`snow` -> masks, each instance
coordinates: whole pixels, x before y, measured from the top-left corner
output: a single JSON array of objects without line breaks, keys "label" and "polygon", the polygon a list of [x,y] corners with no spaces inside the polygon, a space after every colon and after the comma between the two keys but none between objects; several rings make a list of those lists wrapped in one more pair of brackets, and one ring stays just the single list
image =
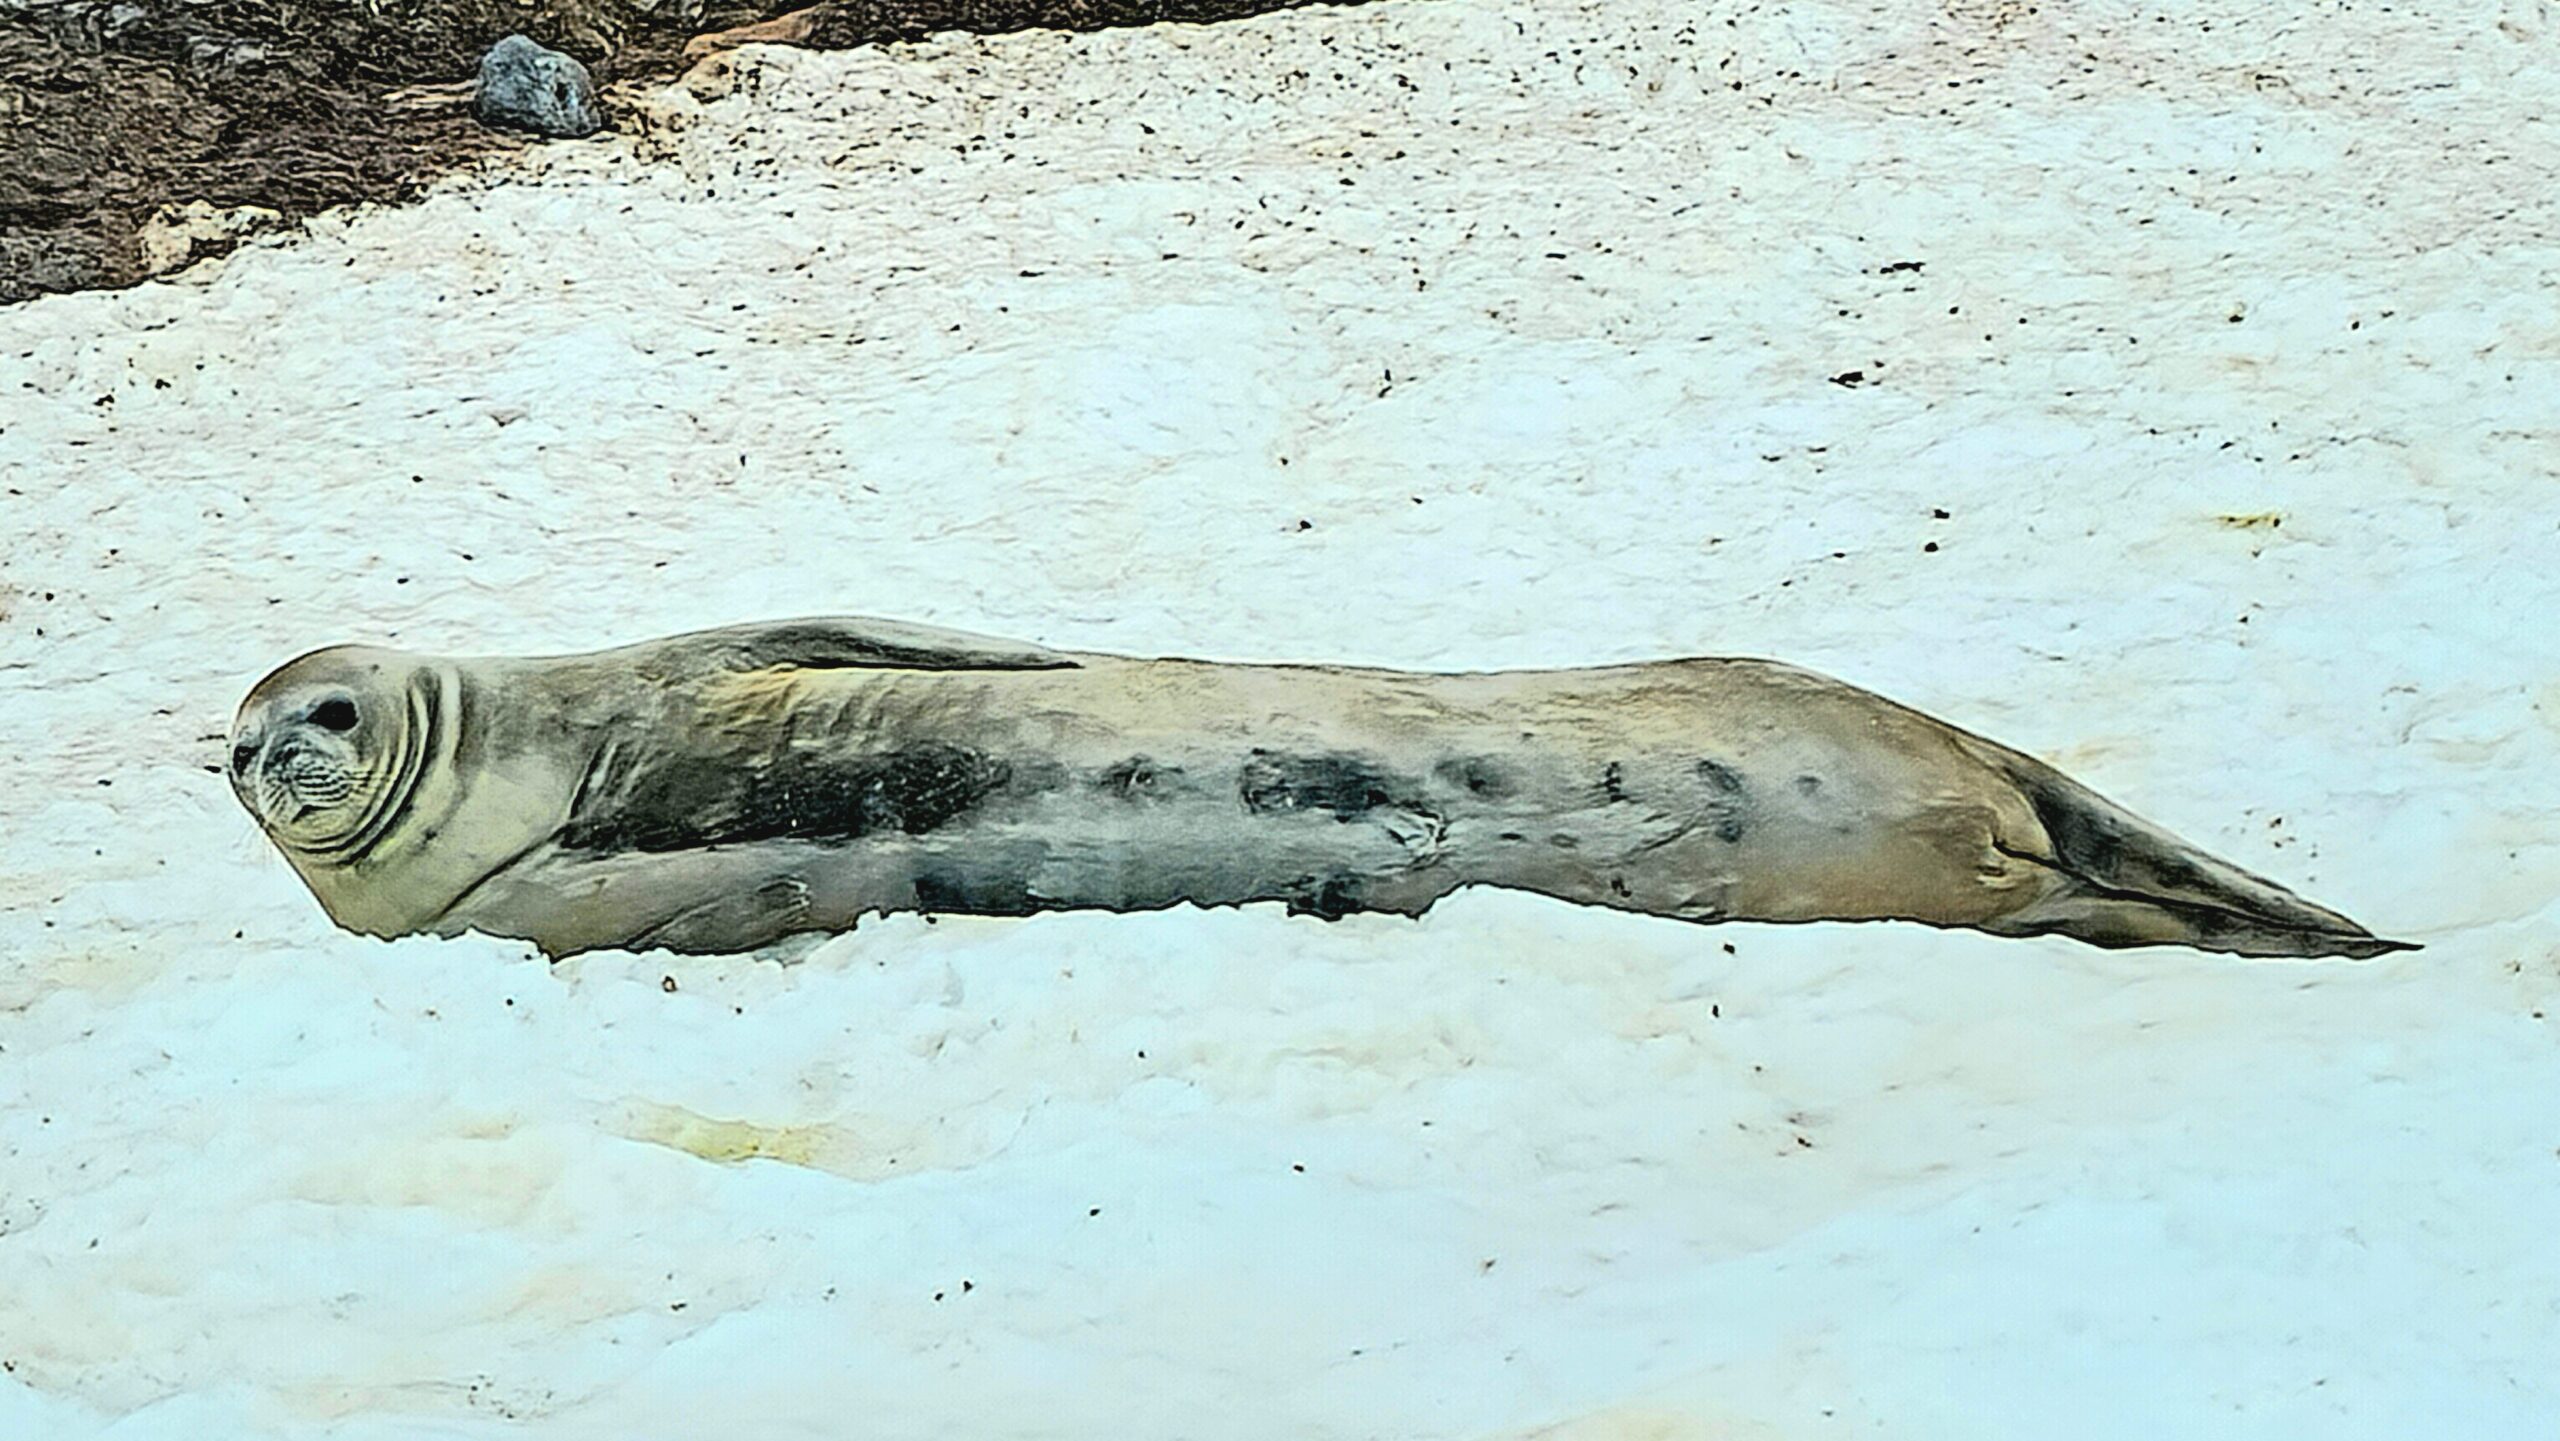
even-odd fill
[{"label": "snow", "polygon": [[[1187,28],[734,56],[641,103],[646,127],[452,180],[417,207],[334,217],[161,284],[0,310],[0,718],[0,1435],[50,1438],[912,1437],[2548,1437],[2560,1417],[2560,651],[2553,397],[2560,396],[2560,14],[2537,2],[2435,8],[1811,3],[1724,12],[1664,0],[1407,2]],[[782,960],[595,955],[554,966],[497,941],[375,943],[336,933],[207,769],[236,699],[272,664],[336,639],[468,652],[570,649],[800,613],[874,613],[1089,649],[1470,668],[1729,652],[1808,663],[2037,753],[2200,844],[2428,949],[2374,964],[2274,964],[1878,926],[1692,928],[1479,890],[1415,922],[1240,911],[879,923]]]}]

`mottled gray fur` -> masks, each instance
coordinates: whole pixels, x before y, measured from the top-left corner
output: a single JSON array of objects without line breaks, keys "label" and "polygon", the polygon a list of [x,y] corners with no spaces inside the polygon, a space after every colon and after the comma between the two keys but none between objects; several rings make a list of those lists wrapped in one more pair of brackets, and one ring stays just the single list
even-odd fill
[{"label": "mottled gray fur", "polygon": [[336,920],[372,934],[484,932],[531,939],[554,955],[607,946],[733,951],[895,910],[1002,914],[1274,901],[1325,918],[1366,910],[1416,915],[1459,886],[1488,884],[1691,921],[1899,918],[2013,935],[2058,932],[2100,945],[2181,944],[2254,955],[2369,955],[2395,948],[2342,917],[2192,848],[2027,757],[1845,684],[1769,661],[1694,659],[1578,670],[1447,675],[1079,655],[882,621],[816,620],[728,628],[576,657],[447,659],[341,647],[297,659],[258,685],[234,727],[234,787]]}]

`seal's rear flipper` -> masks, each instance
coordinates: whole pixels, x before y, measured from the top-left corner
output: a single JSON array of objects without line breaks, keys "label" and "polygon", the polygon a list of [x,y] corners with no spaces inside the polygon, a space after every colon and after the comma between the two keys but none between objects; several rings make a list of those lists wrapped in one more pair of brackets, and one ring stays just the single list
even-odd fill
[{"label": "seal's rear flipper", "polygon": [[2029,801],[2044,833],[2045,848],[1998,846],[2004,853],[2054,869],[2062,883],[2051,895],[1987,928],[2013,934],[2059,933],[2102,947],[2175,944],[2254,957],[2372,957],[2417,946],[2376,936],[2346,916],[2303,899],[2281,886],[2220,860],[2121,808],[2042,763],[2011,751],[1999,759]]}]

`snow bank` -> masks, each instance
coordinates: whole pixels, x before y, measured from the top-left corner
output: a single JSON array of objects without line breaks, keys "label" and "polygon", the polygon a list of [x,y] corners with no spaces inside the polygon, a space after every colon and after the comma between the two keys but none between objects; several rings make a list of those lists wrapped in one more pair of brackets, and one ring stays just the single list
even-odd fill
[{"label": "snow bank", "polygon": [[[2560,394],[2554,19],[2541,6],[2274,17],[2257,5],[1698,8],[1512,1],[1299,12],[1239,25],[738,57],[655,99],[648,133],[564,149],[146,287],[3,310],[0,924],[0,1434],[51,1438],[892,1437],[2524,1437],[2551,1433],[2560,1349],[2560,684],[2552,397]],[[2430,948],[2383,964],[2276,965],[1872,926],[1695,929],[1474,892],[1415,922],[1244,911],[868,925],[799,961],[592,956],[554,968],[498,942],[374,944],[335,934],[207,770],[235,699],[275,661],[339,638],[482,651],[575,649],[721,621],[827,611],[885,614],[1094,649],[1465,667],[1757,652],[1817,666],[2039,753],[2201,844]]]}]

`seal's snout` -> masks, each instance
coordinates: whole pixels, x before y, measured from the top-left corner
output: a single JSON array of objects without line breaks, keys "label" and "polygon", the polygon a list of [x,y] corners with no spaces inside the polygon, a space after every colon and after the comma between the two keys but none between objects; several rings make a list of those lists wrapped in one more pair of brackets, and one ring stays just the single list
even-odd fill
[{"label": "seal's snout", "polygon": [[320,805],[330,805],[344,800],[352,789],[352,781],[347,764],[311,744],[289,744],[279,747],[268,766],[297,799]]},{"label": "seal's snout", "polygon": [[316,888],[333,915],[340,915],[337,896],[316,878],[361,857],[380,831],[401,814],[401,804],[417,776],[421,727],[411,722],[417,700],[411,673],[395,673],[384,655],[349,646],[308,653],[271,672],[254,686],[236,711],[215,771],[224,774],[238,804]]}]

